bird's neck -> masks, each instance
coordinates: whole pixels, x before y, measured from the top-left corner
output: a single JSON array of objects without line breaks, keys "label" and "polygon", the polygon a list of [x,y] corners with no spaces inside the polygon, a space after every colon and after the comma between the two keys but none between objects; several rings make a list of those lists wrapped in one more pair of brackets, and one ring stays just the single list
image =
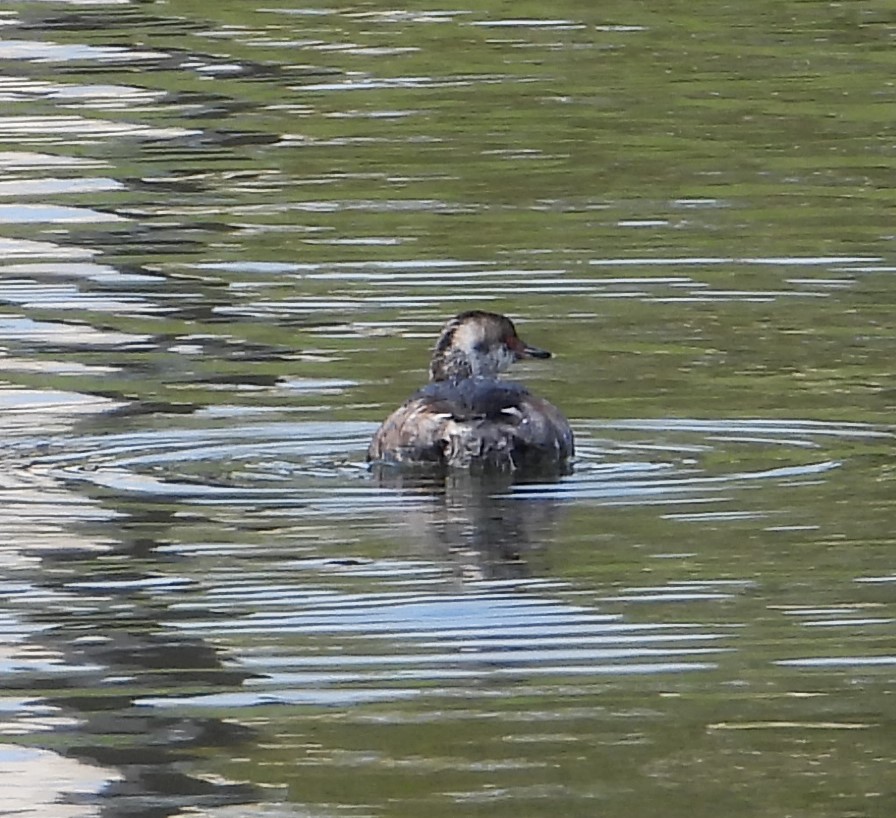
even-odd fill
[{"label": "bird's neck", "polygon": [[469,356],[456,348],[443,352],[438,352],[433,356],[430,367],[430,380],[434,382],[443,381],[456,381],[474,377],[477,373]]}]

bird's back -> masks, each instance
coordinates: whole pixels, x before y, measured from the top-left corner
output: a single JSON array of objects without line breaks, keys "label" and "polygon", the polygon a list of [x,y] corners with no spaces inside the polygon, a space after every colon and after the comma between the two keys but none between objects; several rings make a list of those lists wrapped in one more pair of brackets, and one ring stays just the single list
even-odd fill
[{"label": "bird's back", "polygon": [[436,381],[422,388],[390,415],[375,434],[368,450],[368,460],[385,462],[503,470],[508,471],[542,469],[562,470],[574,453],[573,436],[566,419],[559,410],[547,401],[532,395],[523,385],[491,378],[467,378],[459,380]]}]

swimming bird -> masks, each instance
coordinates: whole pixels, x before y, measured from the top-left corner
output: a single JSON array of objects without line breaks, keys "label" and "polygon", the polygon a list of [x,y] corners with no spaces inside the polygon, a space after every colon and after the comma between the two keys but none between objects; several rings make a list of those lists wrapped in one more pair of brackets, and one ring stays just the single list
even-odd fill
[{"label": "swimming bird", "polygon": [[429,371],[429,383],[416,392],[381,424],[368,447],[367,458],[369,462],[419,466],[453,467],[476,470],[565,472],[574,454],[574,436],[565,417],[552,403],[531,393],[523,384],[498,379],[515,361],[526,358],[549,359],[552,353],[527,344],[520,338],[512,321],[504,315],[473,309],[457,315],[444,325],[434,348]]}]

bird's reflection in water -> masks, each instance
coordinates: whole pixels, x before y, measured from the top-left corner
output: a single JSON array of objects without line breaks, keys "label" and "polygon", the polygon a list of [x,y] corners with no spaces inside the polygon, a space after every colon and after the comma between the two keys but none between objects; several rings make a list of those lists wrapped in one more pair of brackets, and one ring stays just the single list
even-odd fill
[{"label": "bird's reflection in water", "polygon": [[464,470],[432,471],[400,469],[376,464],[372,470],[375,479],[383,488],[427,499],[431,502],[402,509],[401,524],[422,550],[450,562],[460,578],[497,580],[526,578],[532,576],[564,515],[563,504],[547,492],[540,492],[537,498],[514,492],[514,486],[536,483],[542,485],[559,482],[561,476],[555,472],[520,475],[505,473],[474,473]]}]

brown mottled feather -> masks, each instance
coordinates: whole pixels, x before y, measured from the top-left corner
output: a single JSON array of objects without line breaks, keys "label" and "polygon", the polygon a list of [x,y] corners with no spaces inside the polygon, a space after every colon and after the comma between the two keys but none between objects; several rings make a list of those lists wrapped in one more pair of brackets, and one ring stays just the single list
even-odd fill
[{"label": "brown mottled feather", "polygon": [[398,463],[415,462],[441,463],[444,458],[444,444],[447,439],[446,427],[451,418],[442,414],[432,412],[429,402],[415,396],[407,401],[390,415],[376,432],[368,448],[367,457],[368,461],[386,460]]},{"label": "brown mottled feather", "polygon": [[521,390],[518,400],[504,411],[492,414],[476,413],[467,407],[460,411],[452,411],[447,401],[418,393],[391,414],[376,432],[368,449],[367,460],[398,463],[433,464],[465,468],[475,464],[505,470],[541,467],[568,461],[574,454],[573,437],[564,415],[548,401]]}]

